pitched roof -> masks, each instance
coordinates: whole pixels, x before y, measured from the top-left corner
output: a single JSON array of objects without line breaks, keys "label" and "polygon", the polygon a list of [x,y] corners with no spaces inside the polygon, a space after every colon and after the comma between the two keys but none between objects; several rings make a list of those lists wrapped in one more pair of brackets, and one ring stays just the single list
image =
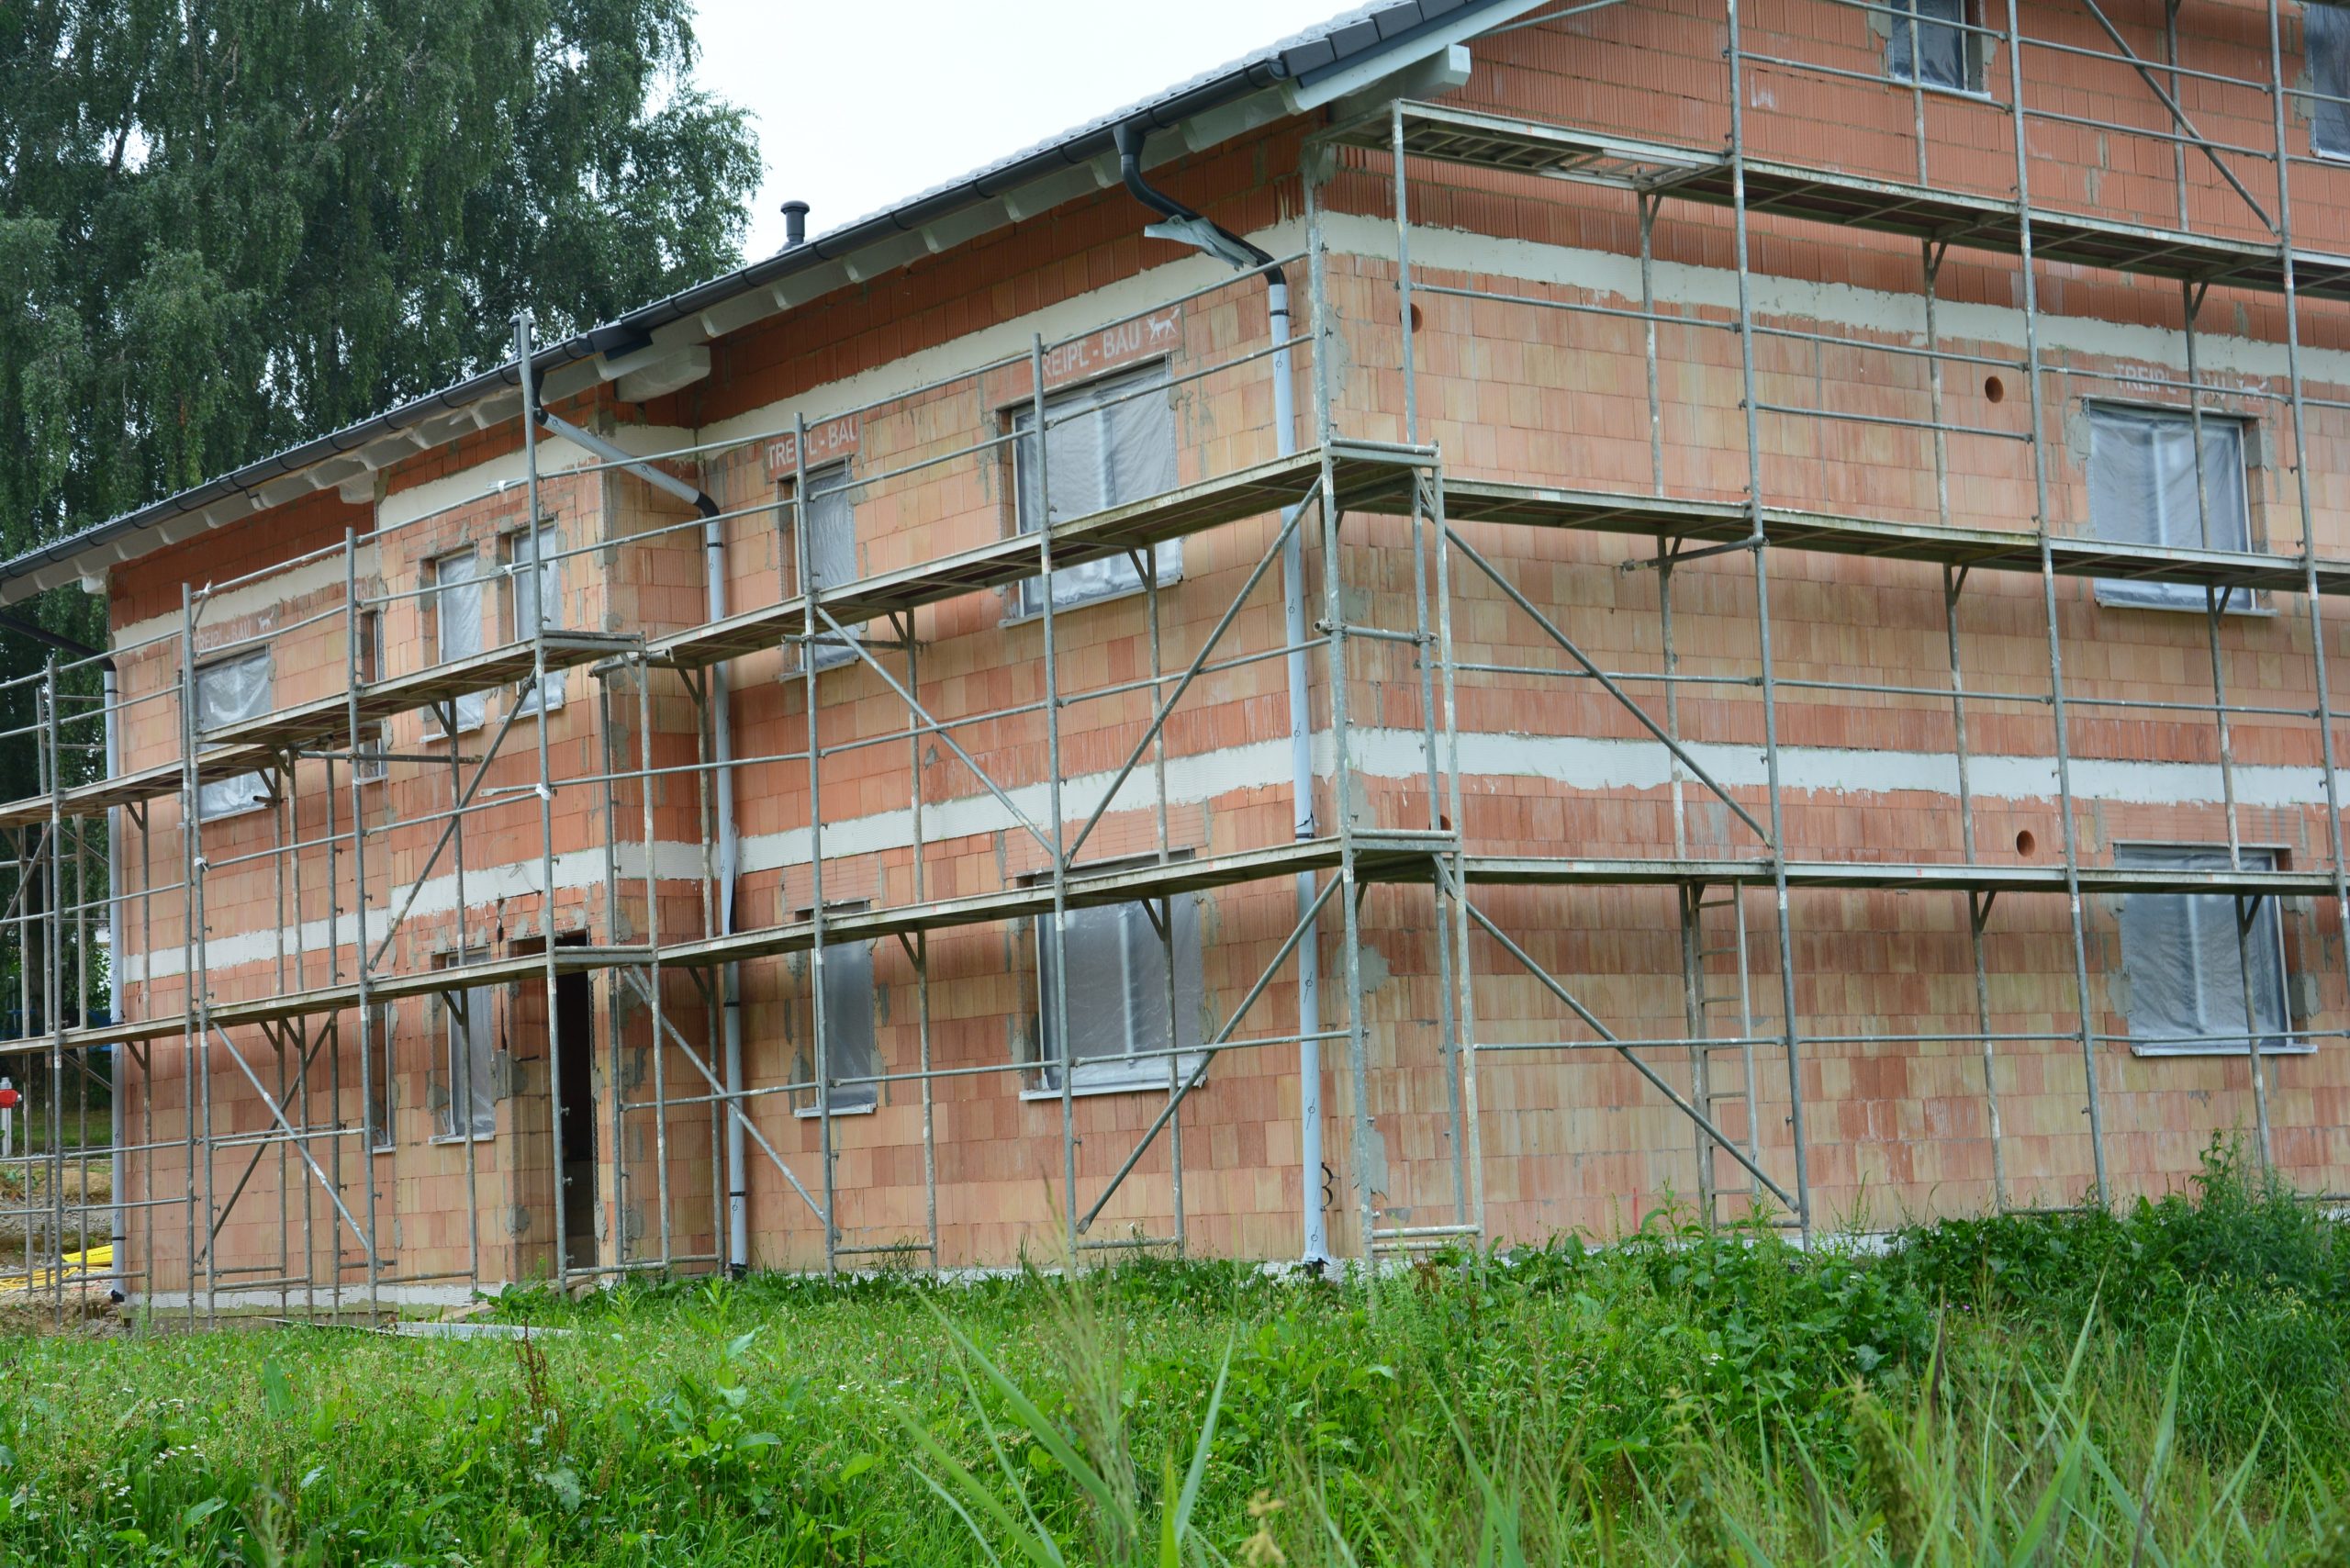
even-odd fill
[{"label": "pitched roof", "polygon": [[[1134,123],[1166,129],[1278,86],[1293,110],[1309,107],[1365,77],[1404,66],[1535,5],[1536,0],[1376,0],[865,217],[534,353],[532,364],[540,380],[585,360],[617,357],[645,346],[655,330],[838,263],[842,258],[919,233],[925,227],[1046,178],[1083,167],[1113,151],[1113,128]],[[0,564],[0,602],[15,601],[168,541],[161,526],[243,494],[256,510],[274,502],[254,494],[264,487],[520,386],[520,363],[511,361]]]}]

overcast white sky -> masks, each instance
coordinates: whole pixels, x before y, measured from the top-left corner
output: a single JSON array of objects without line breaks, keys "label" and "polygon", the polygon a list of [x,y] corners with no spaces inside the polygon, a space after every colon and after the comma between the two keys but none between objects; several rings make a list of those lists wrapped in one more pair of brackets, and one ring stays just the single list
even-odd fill
[{"label": "overcast white sky", "polygon": [[837,226],[1348,10],[1354,0],[699,0],[700,85],[755,114],[767,177],[753,205],[745,260],[773,252],[783,241],[778,205],[793,197],[810,202],[811,234]]}]

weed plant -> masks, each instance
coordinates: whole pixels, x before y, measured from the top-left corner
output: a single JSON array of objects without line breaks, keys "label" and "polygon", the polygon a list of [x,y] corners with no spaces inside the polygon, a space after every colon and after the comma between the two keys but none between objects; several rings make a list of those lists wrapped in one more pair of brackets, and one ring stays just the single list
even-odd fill
[{"label": "weed plant", "polygon": [[1716,1234],[1661,1215],[1620,1241],[1437,1259],[1379,1283],[1273,1280],[1240,1265],[1141,1261],[1070,1279],[639,1281],[581,1303],[516,1292],[500,1316],[569,1333],[515,1341],[419,1339],[319,1329],[0,1341],[0,1562],[51,1564],[1028,1563],[1381,1565],[1550,1563],[2339,1563],[2350,1561],[2350,1252],[2340,1225],[2251,1181],[2217,1151],[2193,1191],[2115,1212],[1949,1221],[1900,1233],[1889,1247],[1796,1249],[1766,1230]]}]

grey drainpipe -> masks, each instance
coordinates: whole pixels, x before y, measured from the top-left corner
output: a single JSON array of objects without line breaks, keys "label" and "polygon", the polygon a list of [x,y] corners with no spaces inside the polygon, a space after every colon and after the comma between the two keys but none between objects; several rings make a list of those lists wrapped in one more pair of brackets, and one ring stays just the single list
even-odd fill
[{"label": "grey drainpipe", "polygon": [[[1309,921],[1297,946],[1302,1193],[1302,1258],[1310,1266],[1329,1262],[1326,1217],[1321,1201],[1324,1153],[1317,921]],[[1127,191],[1164,219],[1145,232],[1193,246],[1239,269],[1264,268],[1270,335],[1275,344],[1285,345],[1291,336],[1289,291],[1285,274],[1266,252],[1147,184],[1140,166],[1147,129],[1131,123],[1115,128],[1122,177]],[[1301,842],[1317,836],[1310,724],[1310,688],[1302,544],[1293,507],[1282,515],[1290,532],[1282,551],[1282,587],[1294,834]],[[1281,345],[1271,357],[1277,454],[1287,456],[1296,451],[1295,417],[1290,350]],[[1296,879],[1296,899],[1301,913],[1312,907],[1316,890],[1311,873]]]}]

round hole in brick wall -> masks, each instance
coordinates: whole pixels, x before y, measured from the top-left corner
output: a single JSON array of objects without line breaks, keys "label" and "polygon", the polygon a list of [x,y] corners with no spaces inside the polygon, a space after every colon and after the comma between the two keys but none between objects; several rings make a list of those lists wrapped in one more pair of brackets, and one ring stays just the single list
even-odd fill
[{"label": "round hole in brick wall", "polygon": [[1424,319],[1421,308],[1417,302],[1409,306],[1409,319],[1410,329],[1415,334],[1422,330]]},{"label": "round hole in brick wall", "polygon": [[2016,850],[2020,857],[2031,857],[2036,851],[2036,837],[2028,828],[2018,832],[2015,840]]},{"label": "round hole in brick wall", "polygon": [[1984,395],[1988,402],[1996,405],[2002,402],[2006,395],[2006,391],[2003,381],[1997,375],[1991,375],[1986,377],[1984,383]]}]

